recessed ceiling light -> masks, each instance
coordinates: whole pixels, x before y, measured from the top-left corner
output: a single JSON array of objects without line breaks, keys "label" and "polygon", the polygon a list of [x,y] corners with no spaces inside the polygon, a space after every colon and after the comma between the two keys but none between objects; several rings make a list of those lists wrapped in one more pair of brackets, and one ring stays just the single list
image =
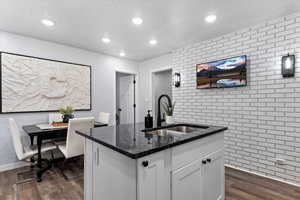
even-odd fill
[{"label": "recessed ceiling light", "polygon": [[51,27],[55,25],[56,24],[52,21],[48,19],[42,19],[41,21],[43,25],[48,26],[46,27]]},{"label": "recessed ceiling light", "polygon": [[121,51],[120,54],[121,58],[122,57],[126,56],[125,52]]},{"label": "recessed ceiling light", "polygon": [[213,15],[209,15],[205,17],[205,21],[208,23],[212,23],[216,21],[217,17],[218,16],[211,14]]},{"label": "recessed ceiling light", "polygon": [[141,25],[143,23],[143,19],[139,17],[134,17],[136,18],[132,18],[132,23],[136,25]]},{"label": "recessed ceiling light", "polygon": [[102,40],[103,43],[107,43],[106,44],[111,42],[111,40],[107,37],[103,37]]},{"label": "recessed ceiling light", "polygon": [[157,40],[153,39],[149,41],[149,44],[152,45],[156,45],[157,44]]}]

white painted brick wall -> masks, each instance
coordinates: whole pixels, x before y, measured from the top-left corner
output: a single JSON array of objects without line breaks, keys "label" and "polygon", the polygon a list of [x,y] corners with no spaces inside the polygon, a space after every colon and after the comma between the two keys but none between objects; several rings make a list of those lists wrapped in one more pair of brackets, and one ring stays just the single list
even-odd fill
[{"label": "white painted brick wall", "polygon": [[[183,121],[227,126],[230,130],[225,133],[226,155],[226,162],[231,165],[275,178],[295,183],[300,185],[300,13],[267,22],[210,40],[187,46],[173,51],[173,71],[182,73],[182,87],[173,89],[173,97],[176,102],[175,115],[177,121]],[[244,87],[219,89],[196,89],[196,64],[246,54],[248,59],[248,86]],[[296,54],[296,78],[281,78],[281,56],[288,53]],[[276,157],[286,159],[288,164],[280,167],[273,162]]]}]

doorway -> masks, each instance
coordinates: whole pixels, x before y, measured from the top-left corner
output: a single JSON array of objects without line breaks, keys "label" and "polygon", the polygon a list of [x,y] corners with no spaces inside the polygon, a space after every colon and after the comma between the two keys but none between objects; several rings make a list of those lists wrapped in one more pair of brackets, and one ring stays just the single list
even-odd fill
[{"label": "doorway", "polygon": [[136,83],[134,74],[123,73],[121,72],[116,72],[116,124],[125,124],[134,123],[135,121],[136,108],[135,97],[135,89],[136,91],[135,85]]},{"label": "doorway", "polygon": [[[156,120],[157,118],[158,99],[160,95],[165,94],[169,96],[172,100],[172,69],[167,69],[165,70],[152,72],[152,100],[153,116],[154,116]],[[164,112],[162,108],[161,113],[161,115],[162,117]]]}]

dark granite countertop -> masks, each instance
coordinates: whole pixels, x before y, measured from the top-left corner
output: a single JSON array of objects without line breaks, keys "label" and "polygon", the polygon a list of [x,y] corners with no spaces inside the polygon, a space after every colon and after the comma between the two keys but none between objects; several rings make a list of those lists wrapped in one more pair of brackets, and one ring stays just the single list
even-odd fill
[{"label": "dark granite countertop", "polygon": [[[78,134],[100,144],[101,144],[113,150],[123,154],[133,159],[137,159],[150,154],[183,144],[226,130],[227,130],[227,127],[215,126],[210,126],[194,124],[183,123],[179,123],[171,125],[159,127],[160,128],[155,127],[151,129],[147,129],[146,133],[145,130],[144,123],[137,123],[133,124],[124,124],[116,126],[93,128],[89,131],[84,133],[76,130],[77,134]],[[205,127],[183,135],[178,136],[168,135],[168,134],[163,136],[161,135],[149,133],[148,131],[151,131],[167,127],[170,128],[174,127],[176,125],[185,125],[200,126]]]}]

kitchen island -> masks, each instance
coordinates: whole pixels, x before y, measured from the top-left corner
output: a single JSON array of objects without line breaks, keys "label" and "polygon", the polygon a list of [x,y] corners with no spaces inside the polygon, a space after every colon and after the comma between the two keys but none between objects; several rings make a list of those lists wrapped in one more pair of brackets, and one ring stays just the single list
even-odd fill
[{"label": "kitchen island", "polygon": [[228,129],[226,127],[190,124],[177,124],[149,129],[145,129],[143,123],[136,123],[100,128],[94,128],[87,132],[83,132],[77,131],[77,133],[85,138],[85,168],[84,174],[85,200],[195,200],[224,200],[224,131]]}]

